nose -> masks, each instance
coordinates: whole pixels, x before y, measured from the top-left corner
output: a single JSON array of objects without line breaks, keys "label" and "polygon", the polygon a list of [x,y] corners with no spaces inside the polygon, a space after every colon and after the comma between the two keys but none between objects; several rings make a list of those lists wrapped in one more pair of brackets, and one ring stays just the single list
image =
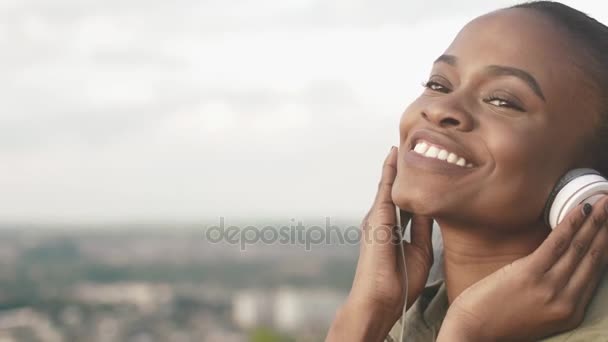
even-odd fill
[{"label": "nose", "polygon": [[424,119],[442,128],[451,128],[463,131],[469,131],[473,129],[474,125],[474,121],[470,113],[461,105],[446,96],[444,98],[436,100],[430,103],[422,110],[421,115]]}]

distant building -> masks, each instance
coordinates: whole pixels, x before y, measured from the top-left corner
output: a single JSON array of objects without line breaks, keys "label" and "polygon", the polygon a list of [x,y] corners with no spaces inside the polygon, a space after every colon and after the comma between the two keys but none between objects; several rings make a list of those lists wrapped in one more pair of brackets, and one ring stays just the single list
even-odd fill
[{"label": "distant building", "polygon": [[236,294],[233,299],[233,313],[232,311],[233,320],[238,326],[244,329],[247,329],[258,326],[270,326],[273,322],[273,309],[272,304],[274,299],[269,293],[256,290],[249,290],[245,291],[242,291]]},{"label": "distant building", "polygon": [[102,284],[88,283],[77,285],[73,292],[74,298],[82,302],[93,304],[132,305],[142,312],[147,313],[153,312],[166,305],[171,303],[174,295],[172,289],[168,285],[131,282],[120,282],[122,283]]},{"label": "distant building", "polygon": [[346,297],[346,293],[321,289],[298,289],[285,287],[272,292],[257,290],[249,290],[240,292],[235,295],[233,301],[233,321],[241,328],[247,329],[258,326],[270,326],[283,331],[291,332],[303,330],[313,327],[325,327],[331,322],[337,309]]},{"label": "distant building", "polygon": [[306,289],[282,288],[276,293],[274,304],[274,324],[276,328],[286,331],[296,331],[304,329],[308,327],[322,327],[328,325],[334,317],[337,309],[347,296],[343,293],[322,289]]},{"label": "distant building", "polygon": [[59,342],[63,341],[63,337],[52,323],[47,316],[28,308],[18,309],[6,311],[0,311],[0,342],[12,342],[23,341],[24,336],[27,336],[28,340],[51,342]]}]

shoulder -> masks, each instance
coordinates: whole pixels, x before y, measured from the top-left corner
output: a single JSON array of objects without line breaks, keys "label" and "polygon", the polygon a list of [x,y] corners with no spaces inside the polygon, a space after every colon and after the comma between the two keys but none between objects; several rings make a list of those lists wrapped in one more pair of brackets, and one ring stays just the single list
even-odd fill
[{"label": "shoulder", "polygon": [[405,326],[404,341],[413,342],[433,341],[436,339],[439,329],[447,311],[447,296],[443,281],[437,281],[425,288],[420,296],[407,312],[393,327],[384,342],[395,342],[399,341],[402,326]]}]

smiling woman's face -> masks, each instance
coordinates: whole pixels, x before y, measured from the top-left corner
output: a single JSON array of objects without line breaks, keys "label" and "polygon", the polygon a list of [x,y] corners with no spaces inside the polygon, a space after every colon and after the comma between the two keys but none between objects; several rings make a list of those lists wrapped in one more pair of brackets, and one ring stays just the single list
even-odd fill
[{"label": "smiling woman's face", "polygon": [[400,147],[397,176],[393,190],[393,200],[402,209],[463,225],[478,225],[514,229],[541,222],[545,202],[553,186],[560,176],[571,168],[587,166],[588,157],[582,148],[586,136],[592,132],[597,117],[598,97],[581,69],[575,65],[584,63],[573,41],[549,19],[533,10],[510,9],[496,12],[478,18],[465,26],[442,56],[435,61],[425,91],[404,112],[400,125]]}]

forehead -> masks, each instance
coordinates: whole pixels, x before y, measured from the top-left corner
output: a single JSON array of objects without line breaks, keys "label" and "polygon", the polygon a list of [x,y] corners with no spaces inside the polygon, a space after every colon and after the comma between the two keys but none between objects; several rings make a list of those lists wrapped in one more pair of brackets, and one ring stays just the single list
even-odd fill
[{"label": "forehead", "polygon": [[548,109],[561,108],[568,104],[579,103],[582,98],[589,97],[589,80],[582,68],[584,61],[583,56],[576,47],[576,42],[571,38],[566,30],[541,13],[534,10],[524,9],[507,9],[493,12],[477,18],[466,25],[458,34],[445,53],[457,56],[462,63],[459,67],[463,74],[480,70],[488,65],[503,65],[525,70],[536,78],[546,97]]},{"label": "forehead", "polygon": [[553,69],[557,68],[561,69],[570,68],[573,64],[573,54],[564,54],[563,51],[570,51],[575,52],[564,32],[547,17],[535,11],[523,9],[509,9],[496,11],[477,18],[466,25],[458,34],[448,49],[448,53],[456,55],[467,60],[472,64],[490,64],[507,65],[522,68],[540,77],[544,74],[550,74]]}]

